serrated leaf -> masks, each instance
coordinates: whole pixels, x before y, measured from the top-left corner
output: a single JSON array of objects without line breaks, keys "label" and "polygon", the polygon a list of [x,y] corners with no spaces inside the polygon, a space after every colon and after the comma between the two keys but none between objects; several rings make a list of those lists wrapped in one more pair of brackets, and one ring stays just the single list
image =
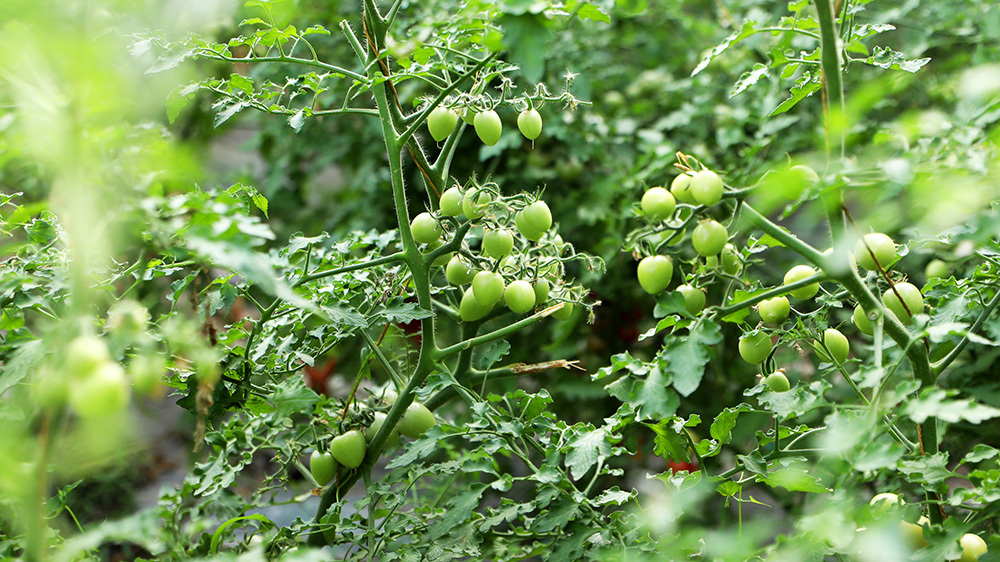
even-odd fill
[{"label": "serrated leaf", "polygon": [[908,480],[918,483],[934,484],[942,482],[946,479],[957,475],[947,468],[947,454],[942,452],[931,455],[927,455],[919,457],[913,460],[901,460],[898,464],[898,470],[909,477]]},{"label": "serrated leaf", "polygon": [[957,395],[957,391],[938,388],[930,388],[922,391],[918,397],[907,402],[904,409],[905,414],[916,423],[921,424],[929,418],[937,418],[947,422],[954,423],[961,421],[977,424],[989,419],[1000,417],[1000,409],[980,403],[968,398],[950,399],[950,397]]},{"label": "serrated leaf", "polygon": [[609,504],[622,505],[637,496],[635,491],[622,491],[619,487],[615,486],[606,490],[592,502],[596,505],[602,505]]},{"label": "serrated leaf", "polygon": [[802,100],[820,90],[822,85],[818,75],[814,76],[809,73],[805,73],[790,90],[790,97],[785,100],[774,109],[768,116],[771,117],[787,112]]},{"label": "serrated leaf", "polygon": [[454,496],[448,502],[443,516],[428,528],[426,539],[430,542],[444,536],[457,526],[467,521],[474,510],[479,505],[482,494],[489,488],[484,484],[472,484],[465,491]]},{"label": "serrated leaf", "polygon": [[402,302],[375,311],[376,315],[383,317],[388,321],[403,324],[424,319],[433,316],[433,312],[420,307],[419,303]]},{"label": "serrated leaf", "polygon": [[748,20],[743,23],[740,29],[731,34],[727,37],[719,44],[713,48],[703,57],[699,63],[691,73],[692,78],[706,68],[712,61],[723,53],[734,44],[757,33],[755,26],[757,21]]},{"label": "serrated leaf", "polygon": [[917,72],[932,59],[926,58],[911,60],[907,60],[903,54],[889,48],[879,47],[875,47],[871,56],[863,60],[865,63],[882,68],[887,69],[900,70],[911,73]]},{"label": "serrated leaf", "polygon": [[0,372],[0,395],[26,378],[34,369],[44,356],[46,349],[41,339],[27,342],[20,346],[10,359],[6,361]]},{"label": "serrated leaf", "polygon": [[668,367],[671,374],[673,386],[682,396],[688,396],[698,388],[704,373],[704,368],[711,357],[712,347],[722,341],[721,331],[718,324],[709,319],[693,324],[687,337],[679,337],[671,340],[660,354],[668,363]]},{"label": "serrated leaf", "polygon": [[605,458],[610,455],[611,447],[607,440],[609,433],[606,428],[598,428],[579,435],[569,446],[569,451],[566,456],[565,463],[569,469],[573,479],[577,480],[587,473],[601,458]]},{"label": "serrated leaf", "polygon": [[810,474],[804,470],[794,467],[786,467],[771,471],[763,479],[764,482],[773,487],[781,487],[791,491],[797,491],[811,493],[827,493],[832,491],[821,485],[817,477]]},{"label": "serrated leaf", "polygon": [[721,413],[717,415],[710,427],[710,436],[723,444],[729,443],[732,438],[731,430],[735,427],[738,416],[741,412],[753,411],[750,405],[744,403],[737,406],[724,409]]},{"label": "serrated leaf", "polygon": [[750,71],[744,72],[735,84],[729,95],[732,98],[738,95],[750,87],[757,83],[760,79],[769,75],[769,69],[767,65],[757,63]]}]

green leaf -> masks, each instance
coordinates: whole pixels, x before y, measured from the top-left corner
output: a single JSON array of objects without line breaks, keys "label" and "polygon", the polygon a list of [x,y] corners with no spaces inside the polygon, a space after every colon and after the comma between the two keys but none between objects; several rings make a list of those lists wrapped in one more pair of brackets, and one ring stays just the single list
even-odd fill
[{"label": "green leaf", "polygon": [[692,325],[688,337],[679,337],[671,340],[660,355],[668,362],[670,371],[673,376],[673,387],[683,396],[688,396],[698,388],[704,373],[704,368],[712,356],[712,347],[722,341],[720,325],[707,319]]},{"label": "green leaf", "polygon": [[963,421],[976,424],[989,419],[1000,417],[1000,409],[979,403],[970,398],[953,400],[949,398],[958,395],[957,391],[938,388],[923,389],[918,398],[907,401],[904,410],[905,415],[909,416],[915,423],[922,424],[929,418],[935,418],[952,423]]},{"label": "green leaf", "polygon": [[760,79],[769,75],[769,69],[767,65],[758,63],[750,71],[744,72],[735,84],[729,95],[730,98],[733,98],[758,82]]},{"label": "green leaf", "polygon": [[900,70],[911,73],[917,72],[931,60],[930,58],[924,58],[912,60],[907,60],[903,54],[893,50],[891,48],[875,47],[871,56],[863,60],[864,63],[886,69]]},{"label": "green leaf", "polygon": [[978,444],[962,459],[961,464],[970,463],[975,463],[997,457],[1000,452],[996,448],[983,444]]},{"label": "green leaf", "polygon": [[691,77],[695,76],[707,67],[711,61],[718,57],[734,44],[757,33],[755,28],[757,21],[747,20],[742,24],[741,28],[730,35],[706,54],[692,72]]},{"label": "green leaf", "polygon": [[654,425],[650,425],[656,434],[654,445],[654,453],[665,459],[686,462],[690,460],[691,454],[689,450],[690,444],[687,436],[682,434],[684,425],[672,423],[680,418],[672,417]]},{"label": "green leaf", "polygon": [[572,479],[577,480],[583,476],[597,463],[599,459],[609,457],[612,448],[608,442],[609,432],[607,428],[598,428],[582,434],[570,443],[565,462],[571,473]]},{"label": "green leaf", "polygon": [[290,377],[277,385],[271,397],[270,401],[275,408],[276,415],[287,418],[293,414],[310,412],[320,398],[315,392],[305,386],[304,380],[300,377]]},{"label": "green leaf", "polygon": [[736,425],[736,421],[740,412],[747,412],[753,409],[750,405],[744,403],[734,407],[726,408],[719,414],[715,418],[710,428],[710,434],[712,438],[718,440],[721,444],[726,444],[730,442],[732,438],[732,430]]},{"label": "green leaf", "polygon": [[426,539],[429,543],[447,534],[454,528],[468,520],[470,516],[479,504],[483,493],[490,487],[485,484],[472,484],[465,491],[454,496],[448,501],[444,515],[427,529]]},{"label": "green leaf", "polygon": [[958,476],[947,468],[947,453],[940,452],[935,454],[922,456],[912,460],[901,460],[898,464],[898,468],[903,474],[907,475],[909,481],[920,484],[934,484],[943,482],[947,478]]},{"label": "green leaf", "polygon": [[42,340],[35,340],[27,342],[20,346],[10,359],[5,362],[0,372],[0,395],[29,376],[47,352]]},{"label": "green leaf", "polygon": [[773,487],[781,487],[791,491],[796,491],[812,493],[827,493],[832,491],[821,485],[817,477],[800,468],[793,466],[771,470],[763,479],[764,482]]},{"label": "green leaf", "polygon": [[519,66],[526,80],[530,82],[537,82],[541,80],[545,67],[545,60],[544,56],[547,51],[546,44],[551,34],[550,30],[542,22],[545,16],[528,14],[520,15],[508,15],[503,16],[498,23],[504,29],[504,44],[510,51],[510,60]]},{"label": "green leaf", "polygon": [[803,76],[798,79],[796,85],[791,88],[791,96],[778,105],[768,116],[772,117],[787,112],[802,100],[816,92],[822,88],[822,83],[818,74],[814,76],[810,73],[806,72]]}]

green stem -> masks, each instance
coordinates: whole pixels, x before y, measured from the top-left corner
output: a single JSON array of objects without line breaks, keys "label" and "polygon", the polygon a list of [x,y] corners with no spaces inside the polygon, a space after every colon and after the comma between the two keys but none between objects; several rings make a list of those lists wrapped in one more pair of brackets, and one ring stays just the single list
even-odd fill
[{"label": "green stem", "polygon": [[548,308],[512,324],[503,327],[491,332],[462,341],[437,351],[435,355],[435,359],[440,361],[463,350],[470,349],[483,344],[502,338],[536,322],[550,315],[566,304],[562,303],[559,305]]},{"label": "green stem", "polygon": [[827,280],[829,278],[823,273],[817,273],[811,276],[793,283],[776,287],[767,291],[725,307],[718,308],[715,312],[717,317],[725,316],[734,312],[754,305],[766,299],[786,294],[802,287]]}]

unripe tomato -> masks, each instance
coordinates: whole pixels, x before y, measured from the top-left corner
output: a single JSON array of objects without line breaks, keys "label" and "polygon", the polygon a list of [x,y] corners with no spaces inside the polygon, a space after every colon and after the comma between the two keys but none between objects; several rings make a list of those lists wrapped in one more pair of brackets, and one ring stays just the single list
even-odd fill
[{"label": "unripe tomato", "polygon": [[[786,272],[783,281],[783,285],[789,285],[815,275],[816,271],[811,267],[807,265],[797,265]],[[815,296],[819,290],[819,283],[814,283],[789,292],[794,297],[803,300],[809,299]]]},{"label": "unripe tomato", "polygon": [[436,241],[442,235],[442,230],[438,223],[430,213],[422,212],[415,217],[411,222],[411,230],[414,240],[418,243],[430,243]]},{"label": "unripe tomato", "polygon": [[462,120],[469,125],[474,125],[474,119],[477,113],[473,107],[467,106],[461,116]]},{"label": "unripe tomato", "polygon": [[463,194],[457,186],[453,186],[445,191],[441,196],[440,201],[440,208],[442,213],[446,216],[458,216],[464,213],[462,208],[463,198]]},{"label": "unripe tomato", "polygon": [[520,234],[530,241],[539,241],[544,235],[544,231],[541,231],[531,228],[526,221],[523,211],[518,211],[515,215],[515,224]]},{"label": "unripe tomato", "polygon": [[[865,235],[855,244],[854,255],[858,264],[862,267],[869,270],[877,270],[876,261],[884,270],[896,260],[896,250],[895,245],[891,238],[884,234],[880,233],[870,233]],[[868,250],[869,247],[874,255],[874,260]]]},{"label": "unripe tomato", "polygon": [[770,299],[766,299],[758,303],[758,312],[762,320],[767,323],[774,325],[780,324],[786,320],[790,312],[790,307],[788,299],[783,296],[778,296]]},{"label": "unripe tomato", "polygon": [[518,280],[511,283],[505,288],[503,296],[508,308],[512,311],[519,314],[530,311],[535,305],[535,290],[528,281]]},{"label": "unripe tomato", "polygon": [[765,385],[773,392],[784,392],[790,390],[790,384],[786,376],[782,370],[778,370],[765,377],[764,380]]},{"label": "unripe tomato", "polygon": [[[386,414],[382,412],[375,412],[373,421],[372,422],[365,431],[365,435],[366,443],[370,444],[384,423],[387,418]],[[398,428],[393,428],[384,442],[383,447],[388,448],[393,446],[398,442],[399,434]]]},{"label": "unripe tomato", "polygon": [[492,195],[488,192],[471,189],[465,193],[462,204],[463,214],[470,220],[476,220],[484,216],[492,199]]},{"label": "unripe tomato", "polygon": [[728,232],[725,226],[715,220],[709,219],[699,223],[695,228],[692,234],[692,243],[697,253],[702,256],[715,256],[721,252],[727,242],[728,236]]},{"label": "unripe tomato", "polygon": [[839,364],[844,362],[848,357],[850,349],[848,338],[838,330],[833,328],[829,328],[824,331],[823,343],[832,355],[833,360]]},{"label": "unripe tomato", "polygon": [[445,272],[446,278],[448,282],[454,285],[462,285],[471,283],[475,275],[476,271],[462,260],[459,256],[455,255],[449,261],[446,267]]},{"label": "unripe tomato", "polygon": [[[885,305],[902,323],[908,323],[912,320],[912,316],[923,312],[924,301],[919,289],[910,283],[904,282],[895,284],[893,288],[887,289],[882,296]],[[902,302],[898,298],[902,296]],[[902,306],[905,302],[906,307]]]},{"label": "unripe tomato", "polygon": [[550,289],[550,284],[548,280],[544,278],[538,278],[534,284],[533,289],[535,296],[535,303],[538,305],[544,305],[548,300]]},{"label": "unripe tomato", "polygon": [[852,316],[852,321],[861,332],[867,335],[873,335],[874,331],[874,328],[865,311],[860,304],[856,306]]},{"label": "unripe tomato", "polygon": [[492,309],[492,305],[488,306],[482,304],[474,295],[471,287],[466,289],[460,302],[460,316],[463,321],[470,322],[478,320],[486,316]]},{"label": "unripe tomato", "polygon": [[497,259],[503,258],[511,253],[513,249],[514,239],[512,233],[506,229],[498,229],[496,230],[488,230],[484,235],[482,243],[482,251],[488,256]]},{"label": "unripe tomato", "polygon": [[349,468],[356,468],[361,465],[365,457],[367,447],[364,434],[360,431],[356,429],[352,429],[336,437],[331,441],[330,448],[330,452],[336,461]]},{"label": "unripe tomato", "polygon": [[315,449],[310,456],[309,463],[309,467],[310,471],[317,483],[321,486],[325,486],[334,478],[337,468],[337,462],[330,453],[322,453]]},{"label": "unripe tomato", "polygon": [[647,256],[640,261],[637,268],[637,275],[639,283],[643,290],[650,294],[655,294],[660,292],[666,288],[671,282],[673,266],[672,259],[667,256],[657,255],[655,256]]},{"label": "unripe tomato", "polygon": [[987,552],[988,548],[986,543],[980,536],[966,532],[959,541],[962,548],[962,555],[958,562],[974,562]]},{"label": "unripe tomato", "polygon": [[118,302],[109,310],[107,328],[114,333],[129,340],[138,337],[146,330],[150,317],[147,309],[136,301],[126,299]]},{"label": "unripe tomato", "polygon": [[733,244],[727,243],[724,247],[721,253],[721,263],[723,272],[729,275],[735,275],[739,273],[741,265],[740,259]]},{"label": "unripe tomato", "polygon": [[904,503],[902,499],[897,495],[893,493],[879,493],[870,500],[869,504],[872,508],[872,512],[875,517],[881,517],[883,516],[896,507]]},{"label": "unripe tomato", "polygon": [[65,366],[68,375],[75,378],[86,378],[96,371],[101,366],[111,361],[110,353],[104,341],[93,335],[84,335],[71,340],[66,349]]},{"label": "unripe tomato", "polygon": [[128,384],[124,369],[117,363],[109,361],[100,366],[86,378],[74,382],[70,389],[69,400],[71,406],[82,418],[98,418],[116,414],[123,410],[129,401],[129,391]]},{"label": "unripe tomato", "polygon": [[929,545],[923,533],[923,527],[930,521],[925,517],[921,517],[916,524],[905,521],[900,521],[900,530],[905,542],[914,550],[923,548]]},{"label": "unripe tomato", "polygon": [[797,190],[800,194],[805,187],[811,187],[818,184],[820,182],[820,178],[816,171],[809,166],[800,164],[791,167],[789,171],[795,181],[796,180],[803,188]]},{"label": "unripe tomato", "polygon": [[474,277],[472,283],[472,290],[476,300],[484,306],[491,308],[502,298],[504,290],[504,283],[503,278],[500,274],[490,271],[480,271]]},{"label": "unripe tomato", "polygon": [[433,139],[439,142],[447,138],[456,127],[458,119],[457,113],[453,109],[437,106],[429,115],[427,121],[427,127]]},{"label": "unripe tomato", "polygon": [[537,139],[541,132],[542,128],[542,119],[537,110],[531,108],[520,113],[517,118],[517,125],[520,131],[527,139],[532,140]]},{"label": "unripe tomato", "polygon": [[749,363],[754,364],[762,363],[770,355],[773,348],[769,335],[764,332],[756,332],[758,333],[746,336],[741,339],[738,345],[739,352],[742,358]]},{"label": "unripe tomato", "polygon": [[502,131],[502,123],[497,113],[493,110],[489,110],[475,114],[474,119],[474,127],[478,136],[484,144],[491,146],[495,145],[500,138]]},{"label": "unripe tomato", "polygon": [[935,259],[929,262],[925,268],[925,276],[927,279],[936,278],[948,278],[950,275],[950,271],[948,266],[943,260]]},{"label": "unripe tomato", "polygon": [[47,367],[43,367],[35,371],[35,377],[29,388],[32,396],[39,407],[52,410],[63,407],[69,398],[71,379],[61,370],[57,371]]},{"label": "unripe tomato", "polygon": [[670,217],[673,213],[676,206],[676,202],[674,196],[668,191],[662,187],[653,187],[646,191],[641,198],[641,208],[644,215],[651,221],[661,221]]},{"label": "unripe tomato", "polygon": [[427,407],[418,402],[412,402],[408,407],[401,419],[398,427],[401,434],[412,439],[416,439],[437,423],[435,416]]},{"label": "unripe tomato", "polygon": [[686,173],[676,176],[671,184],[670,190],[677,201],[682,203],[693,204],[697,203],[696,199],[691,191],[691,184],[692,176]]},{"label": "unripe tomato", "polygon": [[700,204],[710,206],[720,201],[723,193],[723,183],[721,179],[714,171],[708,170],[700,170],[694,174],[690,182],[690,191],[696,201]]},{"label": "unripe tomato", "polygon": [[537,200],[524,208],[522,212],[524,221],[527,227],[536,231],[545,232],[552,226],[552,217],[550,209],[545,202],[541,200]]},{"label": "unripe tomato", "polygon": [[567,302],[563,302],[563,307],[556,311],[552,313],[552,317],[553,317],[561,321],[564,321],[569,319],[573,313],[574,307],[573,303]]},{"label": "unripe tomato", "polygon": [[706,296],[703,290],[686,284],[679,286],[676,290],[683,295],[686,312],[693,316],[698,315],[704,308],[706,301]]},{"label": "unripe tomato", "polygon": [[128,372],[132,379],[134,392],[148,396],[157,396],[163,391],[162,378],[166,365],[166,360],[164,356],[158,353],[145,353],[132,358],[128,368]]}]

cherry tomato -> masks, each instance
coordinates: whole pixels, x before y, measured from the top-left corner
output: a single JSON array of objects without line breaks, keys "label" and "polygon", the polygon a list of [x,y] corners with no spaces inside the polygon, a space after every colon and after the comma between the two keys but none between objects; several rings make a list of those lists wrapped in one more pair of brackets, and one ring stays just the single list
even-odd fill
[{"label": "cherry tomato", "polygon": [[573,312],[574,308],[573,303],[567,302],[563,302],[563,307],[558,310],[552,313],[552,317],[562,321],[568,320],[571,316]]},{"label": "cherry tomato", "polygon": [[456,255],[451,257],[446,267],[445,272],[446,278],[448,282],[454,285],[462,285],[471,283],[475,275],[476,271],[462,260],[459,256]]},{"label": "cherry tomato", "polygon": [[741,266],[741,261],[733,244],[727,243],[724,247],[721,253],[721,262],[723,272],[729,275],[735,275],[739,273]]},{"label": "cherry tomato", "polygon": [[910,545],[911,549],[916,550],[923,548],[929,545],[923,533],[923,527],[930,521],[925,517],[921,517],[916,524],[905,521],[900,521],[900,530],[906,543]]},{"label": "cherry tomato", "polygon": [[545,202],[541,200],[537,200],[524,208],[522,212],[524,221],[527,227],[536,231],[545,232],[552,226],[552,217],[550,209]]},{"label": "cherry tomato", "polygon": [[463,214],[470,220],[476,220],[484,216],[492,199],[492,195],[488,192],[471,189],[465,193],[462,204]]},{"label": "cherry tomato", "polygon": [[72,378],[85,378],[92,374],[100,367],[112,360],[106,344],[100,338],[90,335],[82,335],[70,341],[66,349],[65,361],[64,365],[67,372]]},{"label": "cherry tomato", "polygon": [[108,361],[98,367],[88,376],[80,380],[73,381],[69,395],[69,403],[80,416],[86,418],[98,418],[113,415],[122,411],[129,402],[129,389],[125,371],[119,364],[112,361]]},{"label": "cherry tomato", "polygon": [[436,241],[441,236],[442,230],[438,223],[430,213],[422,212],[415,217],[411,222],[410,228],[414,239],[417,243],[430,243]]},{"label": "cherry tomato", "polygon": [[653,187],[646,191],[641,198],[641,208],[644,215],[651,221],[661,221],[670,217],[673,213],[676,206],[676,202],[674,196],[668,191],[662,187]]},{"label": "cherry tomato", "polygon": [[[818,184],[820,181],[820,177],[814,169],[809,166],[800,164],[791,167],[789,171],[792,176],[798,183],[804,187],[811,187]],[[799,190],[801,194],[802,189]]]},{"label": "cherry tomato", "polygon": [[490,257],[497,259],[503,258],[511,253],[513,249],[514,239],[512,233],[506,229],[498,229],[494,230],[488,230],[484,235],[482,243],[482,247],[483,253]]},{"label": "cherry tomato", "polygon": [[544,278],[540,278],[535,281],[533,288],[535,296],[535,303],[538,305],[544,305],[548,300],[550,289],[550,284],[548,280]]},{"label": "cherry tomato", "polygon": [[461,116],[462,120],[469,125],[474,125],[474,119],[477,113],[473,107],[467,106]]},{"label": "cherry tomato", "polygon": [[[919,289],[910,283],[904,282],[895,284],[893,288],[887,289],[882,296],[884,305],[903,323],[908,323],[912,320],[912,316],[923,312],[924,302]],[[901,302],[899,297],[903,297]],[[902,306],[905,302],[906,307]]]},{"label": "cherry tomato", "polygon": [[742,358],[749,363],[754,364],[762,363],[770,355],[773,348],[769,335],[764,332],[756,332],[758,333],[746,336],[741,339],[738,345],[739,352]]},{"label": "cherry tomato", "polygon": [[692,175],[686,174],[687,173],[676,176],[671,184],[670,190],[677,201],[682,203],[693,204],[697,203],[691,190],[691,185]]},{"label": "cherry tomato", "polygon": [[480,271],[474,277],[472,283],[472,290],[475,297],[482,305],[491,308],[502,298],[505,286],[503,278],[500,274],[490,271]]},{"label": "cherry tomato", "polygon": [[897,495],[893,493],[879,493],[870,500],[869,504],[872,508],[872,514],[878,518],[883,516],[896,507],[903,504],[903,500]]},{"label": "cherry tomato", "polygon": [[322,453],[315,449],[310,456],[309,463],[309,468],[312,475],[316,481],[320,486],[324,486],[334,479],[338,465],[331,453]]},{"label": "cherry tomato", "polygon": [[466,289],[460,302],[460,316],[463,321],[470,322],[478,320],[486,316],[492,309],[492,305],[488,306],[482,304],[475,296],[471,287]]},{"label": "cherry tomato", "polygon": [[462,201],[463,203],[463,194],[457,186],[453,186],[445,191],[441,196],[440,201],[440,208],[442,213],[446,216],[458,216],[463,214]]},{"label": "cherry tomato", "polygon": [[936,278],[948,278],[950,275],[950,271],[948,266],[944,261],[937,259],[933,259],[925,266],[925,276],[927,279]]},{"label": "cherry tomato", "polygon": [[852,316],[852,321],[861,332],[867,335],[873,335],[874,331],[874,328],[866,313],[863,309],[860,304],[856,306]]},{"label": "cherry tomato", "polygon": [[790,312],[790,306],[787,298],[783,296],[779,296],[770,299],[766,299],[757,304],[758,312],[762,320],[767,323],[774,325],[782,323],[788,316]]},{"label": "cherry tomato", "polygon": [[349,468],[356,468],[361,465],[365,457],[366,451],[366,443],[364,434],[360,431],[356,429],[352,429],[334,438],[330,444],[330,452],[336,461]]},{"label": "cherry tomato", "polygon": [[958,562],[975,562],[984,554],[989,550],[986,543],[980,536],[966,532],[960,539],[960,545],[962,548],[962,555]]},{"label": "cherry tomato", "polygon": [[824,331],[823,342],[825,346],[831,354],[835,362],[839,364],[845,362],[849,354],[850,348],[848,339],[838,330],[833,328],[829,328]]},{"label": "cherry tomato", "polygon": [[695,472],[699,470],[699,466],[695,463],[689,462],[678,462],[672,460],[668,462],[667,468],[675,474],[679,472],[686,471],[690,473]]},{"label": "cherry tomato", "polygon": [[517,120],[517,125],[523,136],[530,140],[536,140],[542,131],[542,118],[536,109],[532,108],[519,113]]},{"label": "cherry tomato", "polygon": [[405,436],[414,439],[419,437],[437,423],[435,416],[427,407],[418,402],[412,402],[408,407],[401,419],[398,428],[400,433]]},{"label": "cherry tomato", "polygon": [[706,293],[702,290],[686,284],[679,286],[676,290],[683,295],[686,312],[693,316],[698,315],[704,308],[706,301]]},{"label": "cherry tomato", "polygon": [[531,228],[526,221],[523,211],[518,211],[515,215],[515,224],[520,234],[530,241],[539,241],[544,235],[544,231],[541,231]]},{"label": "cherry tomato", "polygon": [[508,308],[512,311],[519,314],[529,312],[535,305],[535,290],[528,281],[518,280],[511,283],[505,288],[503,296]]},{"label": "cherry tomato", "polygon": [[433,139],[439,142],[447,138],[456,127],[458,119],[458,114],[453,110],[445,107],[437,106],[429,115],[427,121],[427,127]]},{"label": "cherry tomato", "polygon": [[638,264],[637,273],[638,281],[643,290],[650,294],[655,294],[660,292],[666,288],[671,282],[673,266],[672,259],[667,256],[657,255],[644,257]]},{"label": "cherry tomato", "polygon": [[[382,412],[375,412],[373,421],[372,422],[365,431],[365,435],[366,443],[370,444],[384,423],[387,418],[386,414]],[[393,428],[383,444],[383,448],[389,448],[393,446],[398,442],[399,434],[398,428]]]},{"label": "cherry tomato", "polygon": [[714,172],[710,170],[700,170],[694,174],[690,182],[690,191],[697,203],[708,206],[714,205],[720,201],[723,193],[723,183],[721,178]]},{"label": "cherry tomato", "polygon": [[702,256],[717,256],[725,246],[728,238],[728,232],[725,226],[715,220],[709,219],[699,223],[695,228],[692,234],[692,243],[697,253]]},{"label": "cherry tomato", "polygon": [[[816,273],[815,269],[807,265],[797,265],[787,271],[782,282],[785,286],[805,279],[812,276]],[[819,283],[814,283],[789,292],[794,297],[801,300],[809,299],[815,296],[819,290]]]},{"label": "cherry tomato", "polygon": [[790,384],[785,374],[780,370],[778,370],[764,378],[764,384],[773,392],[784,392],[790,390]]},{"label": "cherry tomato", "polygon": [[484,144],[491,146],[495,145],[499,141],[502,131],[502,123],[497,113],[493,110],[488,110],[476,114],[473,121],[476,132],[479,137]]},{"label": "cherry tomato", "polygon": [[[895,244],[889,236],[881,233],[870,233],[865,235],[855,244],[854,255],[858,264],[862,267],[869,270],[877,270],[876,261],[885,269],[895,261],[896,257],[896,251]],[[874,253],[874,261],[871,254]],[[871,253],[867,250],[871,248]]]}]

